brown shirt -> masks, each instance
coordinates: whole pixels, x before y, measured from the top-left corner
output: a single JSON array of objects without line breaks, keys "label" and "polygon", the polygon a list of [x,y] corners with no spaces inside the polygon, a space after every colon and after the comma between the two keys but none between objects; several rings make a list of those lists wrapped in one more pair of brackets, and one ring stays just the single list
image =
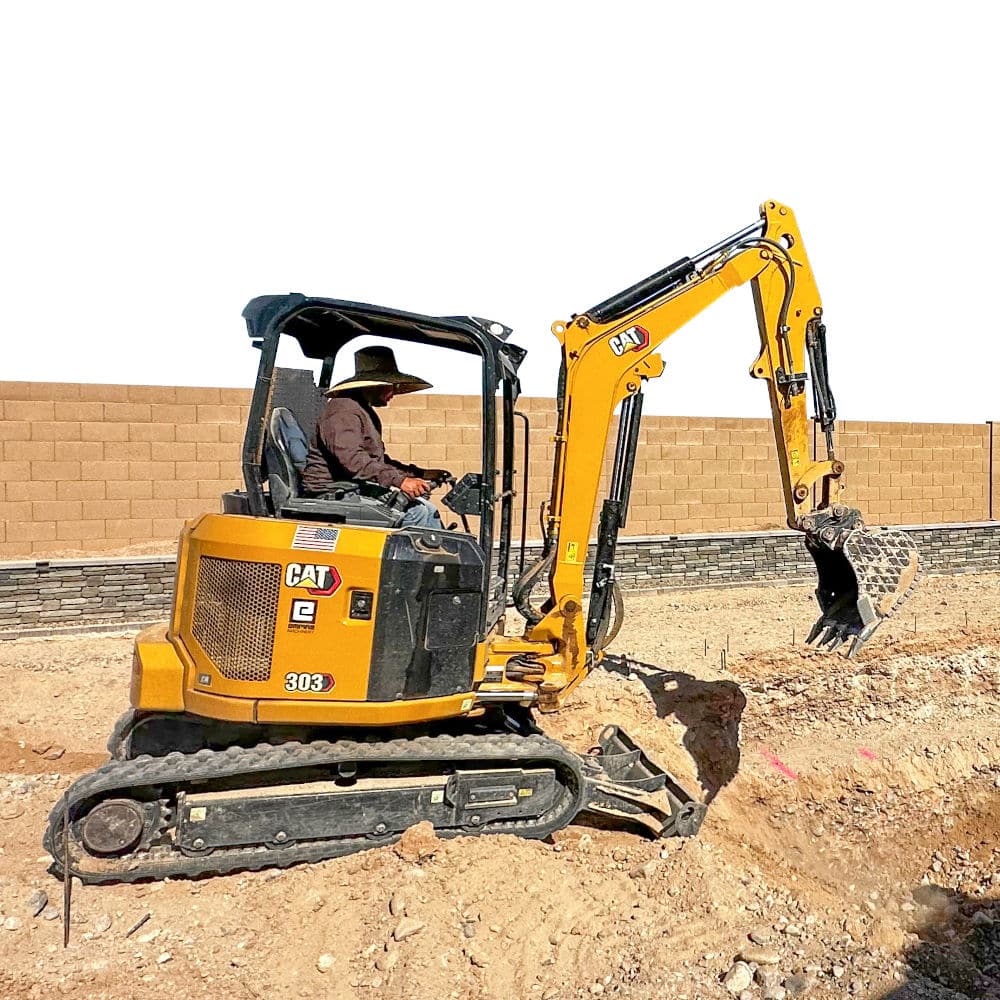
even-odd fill
[{"label": "brown shirt", "polygon": [[381,435],[381,421],[369,405],[358,397],[348,394],[330,397],[318,422],[302,474],[302,488],[311,493],[321,493],[330,489],[334,483],[352,480],[372,482],[384,487],[399,486],[406,477],[418,473],[415,467],[396,462],[386,455]]}]

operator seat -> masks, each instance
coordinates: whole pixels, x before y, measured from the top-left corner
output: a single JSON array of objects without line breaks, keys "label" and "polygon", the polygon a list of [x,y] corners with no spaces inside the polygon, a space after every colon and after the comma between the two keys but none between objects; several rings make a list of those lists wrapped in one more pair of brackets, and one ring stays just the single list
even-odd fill
[{"label": "operator seat", "polygon": [[267,458],[275,457],[277,462],[268,461],[268,482],[270,493],[276,512],[289,500],[298,496],[300,489],[300,477],[306,463],[309,447],[308,438],[292,411],[285,407],[276,407],[272,410],[269,425],[270,442],[274,445]]},{"label": "operator seat", "polygon": [[265,452],[268,487],[275,517],[395,528],[401,523],[405,510],[394,508],[387,503],[373,503],[359,493],[359,483],[352,481],[335,483],[330,495],[319,498],[301,497],[301,473],[305,465],[309,449],[308,437],[292,411],[288,407],[275,406],[270,415]]}]

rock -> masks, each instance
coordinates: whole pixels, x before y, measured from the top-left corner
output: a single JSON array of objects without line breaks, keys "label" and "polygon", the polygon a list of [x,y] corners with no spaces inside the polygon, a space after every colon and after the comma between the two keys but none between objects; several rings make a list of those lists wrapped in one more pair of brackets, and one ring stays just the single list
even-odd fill
[{"label": "rock", "polygon": [[758,945],[765,945],[769,943],[773,940],[773,933],[769,928],[761,926],[753,928],[749,933],[749,937],[752,942]]},{"label": "rock", "polygon": [[995,922],[993,917],[985,910],[980,910],[976,911],[971,920],[972,926],[992,926]]},{"label": "rock", "polygon": [[783,986],[788,993],[794,996],[803,995],[814,985],[814,981],[811,976],[799,973],[788,977],[784,981]]},{"label": "rock", "polygon": [[590,986],[589,991],[592,995],[602,995],[605,991],[605,985],[601,982],[595,982]]},{"label": "rock", "polygon": [[334,956],[329,953],[323,953],[317,958],[316,966],[319,972],[324,973],[328,972],[334,967]]},{"label": "rock", "polygon": [[38,888],[29,898],[26,905],[29,912],[32,917],[38,917],[48,904],[48,894],[43,890]]},{"label": "rock", "polygon": [[155,929],[139,936],[136,940],[140,943],[145,944],[151,943],[157,939],[161,932],[159,929]]},{"label": "rock", "polygon": [[159,965],[163,965],[172,960],[172,953],[168,951],[164,951],[157,957],[156,962]]},{"label": "rock", "polygon": [[61,913],[59,909],[50,904],[42,911],[41,916],[43,920],[50,921],[62,918],[61,917]]},{"label": "rock", "polygon": [[21,919],[13,916],[5,918],[3,925],[4,929],[10,931],[17,931],[22,927],[23,923]]},{"label": "rock", "polygon": [[414,862],[426,859],[434,855],[440,847],[440,843],[432,824],[428,821],[423,821],[407,829],[394,847],[395,853],[404,860]]},{"label": "rock", "polygon": [[100,936],[108,931],[112,924],[112,917],[108,914],[102,914],[96,918],[93,927],[93,935]]},{"label": "rock", "polygon": [[738,957],[743,961],[749,963],[755,963],[758,965],[777,965],[780,961],[781,955],[774,949],[757,946],[748,946],[742,948]]},{"label": "rock", "polygon": [[378,956],[375,961],[375,966],[378,971],[383,972],[388,972],[394,967],[398,960],[399,956],[399,950],[394,947],[385,951]]},{"label": "rock", "polygon": [[784,934],[795,937],[801,936],[802,932],[801,928],[797,924],[790,923],[781,928]]},{"label": "rock", "polygon": [[757,983],[765,990],[781,986],[783,975],[780,970],[770,967],[759,966],[755,971],[754,976]]},{"label": "rock", "polygon": [[466,939],[470,939],[474,937],[476,933],[476,927],[474,922],[468,921],[462,924],[462,934]]},{"label": "rock", "polygon": [[405,897],[401,891],[395,891],[389,901],[389,911],[392,916],[401,917],[406,915],[406,901]]},{"label": "rock", "polygon": [[472,965],[484,969],[488,967],[488,960],[479,952],[473,949],[465,948],[464,953]]},{"label": "rock", "polygon": [[787,994],[785,989],[779,985],[769,987],[763,994],[763,1000],[785,1000]]},{"label": "rock", "polygon": [[752,973],[748,965],[741,961],[737,961],[727,973],[723,980],[723,984],[730,993],[737,996],[745,990],[749,988],[753,979]]},{"label": "rock", "polygon": [[392,933],[393,938],[397,941],[401,941],[418,933],[426,926],[425,922],[411,917],[405,917],[401,919]]},{"label": "rock", "polygon": [[832,968],[831,973],[834,978],[839,980],[845,975],[846,971],[845,967],[837,965],[834,965]]},{"label": "rock", "polygon": [[654,859],[638,866],[630,871],[630,877],[634,879],[647,878],[652,878],[657,870],[659,864],[658,860]]},{"label": "rock", "polygon": [[20,817],[24,812],[24,807],[19,803],[11,801],[0,803],[0,819],[11,820]]}]

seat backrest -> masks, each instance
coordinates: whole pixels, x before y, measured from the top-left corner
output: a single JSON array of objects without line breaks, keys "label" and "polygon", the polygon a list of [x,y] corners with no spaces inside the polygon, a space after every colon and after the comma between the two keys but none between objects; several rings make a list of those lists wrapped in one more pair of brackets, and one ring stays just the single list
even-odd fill
[{"label": "seat backrest", "polygon": [[308,438],[292,411],[285,407],[276,407],[272,410],[269,422],[268,481],[273,505],[276,512],[290,499],[298,496],[300,491],[300,474],[306,463],[309,447]]}]

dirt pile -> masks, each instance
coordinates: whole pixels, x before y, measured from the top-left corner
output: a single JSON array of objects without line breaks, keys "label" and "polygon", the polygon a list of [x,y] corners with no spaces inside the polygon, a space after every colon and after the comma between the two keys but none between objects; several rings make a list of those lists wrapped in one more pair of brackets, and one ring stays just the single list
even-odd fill
[{"label": "dirt pile", "polygon": [[1000,632],[995,607],[1000,577],[963,577],[926,580],[908,620],[894,620],[854,662],[795,648],[813,614],[808,588],[737,590],[635,597],[609,669],[594,673],[564,713],[542,720],[547,730],[580,751],[594,744],[604,723],[619,723],[680,777],[713,800],[698,839],[653,843],[631,833],[580,823],[541,843],[506,837],[444,841],[416,828],[402,844],[318,865],[203,881],[76,889],[71,948],[61,950],[60,883],[47,877],[39,841],[46,814],[71,779],[104,760],[103,743],[127,696],[131,643],[127,636],[0,643],[0,680],[6,710],[0,725],[0,996],[298,998],[643,997],[1000,997]]}]

